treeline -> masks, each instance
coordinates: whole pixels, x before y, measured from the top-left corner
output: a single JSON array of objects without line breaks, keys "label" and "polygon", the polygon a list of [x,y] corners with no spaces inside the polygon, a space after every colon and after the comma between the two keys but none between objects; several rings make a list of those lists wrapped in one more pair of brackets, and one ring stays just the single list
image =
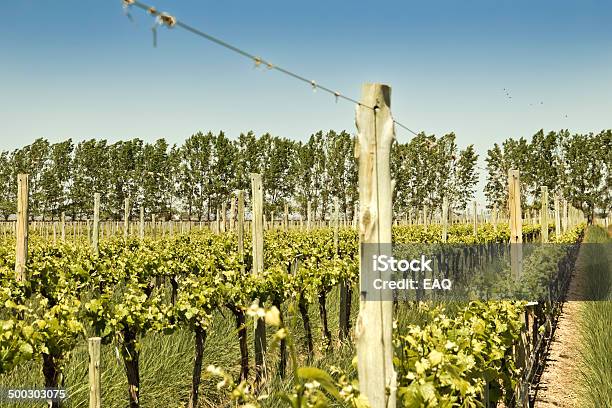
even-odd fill
[{"label": "treeline", "polygon": [[612,206],[612,130],[605,130],[595,134],[571,134],[566,130],[545,132],[541,129],[529,141],[522,137],[518,139],[509,138],[500,145],[496,143],[487,153],[486,164],[488,173],[485,194],[490,206],[496,205],[500,208],[506,208],[507,192],[507,175],[510,168],[520,169],[523,208],[540,209],[541,186],[547,186],[550,197],[558,194],[576,208],[581,209],[590,223],[595,215],[603,217],[610,213]]},{"label": "treeline", "polygon": [[[30,174],[30,215],[55,220],[63,212],[74,219],[87,218],[93,211],[93,192],[100,192],[102,217],[121,220],[125,198],[130,198],[132,216],[137,216],[140,206],[144,207],[147,215],[154,214],[163,218],[178,217],[202,220],[213,220],[217,210],[236,188],[250,191],[250,172],[261,173],[263,177],[266,211],[282,212],[286,202],[294,213],[306,214],[307,203],[310,202],[314,218],[321,218],[331,215],[334,197],[339,200],[341,212],[351,218],[358,198],[357,179],[357,163],[354,157],[354,138],[346,132],[320,131],[310,136],[306,143],[266,134],[259,137],[250,132],[232,140],[223,133],[195,133],[181,145],[171,145],[162,138],[150,144],[138,139],[110,143],[105,140],[88,140],[75,143],[69,140],[53,144],[42,138],[20,149],[0,152],[0,216],[6,219],[15,212],[16,175],[21,172]],[[455,208],[462,209],[473,195],[477,179],[476,164],[477,156],[472,145],[459,151],[452,133],[439,138],[422,134],[403,144],[395,143],[392,153],[392,172],[396,182],[394,209],[399,215],[411,210],[439,208],[443,196],[448,195]]]}]

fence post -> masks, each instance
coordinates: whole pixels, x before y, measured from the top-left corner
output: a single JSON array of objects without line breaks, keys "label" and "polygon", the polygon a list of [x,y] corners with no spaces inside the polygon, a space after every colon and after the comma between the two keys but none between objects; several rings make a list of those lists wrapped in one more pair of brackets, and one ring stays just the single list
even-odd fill
[{"label": "fence post", "polygon": [[493,205],[492,214],[492,222],[494,231],[497,232],[497,228],[498,214],[497,204],[495,204]]},{"label": "fence post", "polygon": [[561,223],[560,208],[560,202],[559,195],[557,192],[554,197],[554,201],[555,223],[555,235],[558,239],[561,235],[561,228],[560,221]]},{"label": "fence post", "polygon": [[220,219],[221,223],[221,227],[220,232],[225,232],[227,227],[226,226],[226,204],[225,200],[224,200],[221,207],[221,217]]},{"label": "fence post", "polygon": [[448,232],[448,209],[449,205],[448,203],[448,199],[445,195],[445,197],[443,197],[442,210],[442,242],[445,243],[447,242]]},{"label": "fence post", "polygon": [[127,241],[129,233],[129,221],[130,205],[129,198],[125,198],[124,201],[124,227],[123,225],[124,232],[123,230],[124,240],[126,240]]},{"label": "fence post", "polygon": [[98,247],[99,243],[100,221],[100,193],[94,193],[94,213],[93,222],[92,245],[93,253],[98,254],[99,249]]},{"label": "fence post", "polygon": [[562,229],[564,234],[567,232],[568,228],[569,217],[568,216],[568,204],[567,199],[564,199],[563,202],[563,218]]},{"label": "fence post", "polygon": [[61,241],[64,242],[66,241],[66,233],[65,229],[66,225],[65,218],[65,212],[62,212],[61,215],[61,221],[60,219],[61,227]]},{"label": "fence post", "polygon": [[237,196],[237,242],[239,261],[241,266],[241,270],[244,275],[245,270],[244,261],[244,190],[239,190],[236,192]]},{"label": "fence post", "polygon": [[510,222],[510,232],[511,268],[513,276],[517,278],[521,275],[522,269],[522,216],[520,190],[520,174],[519,170],[510,169],[508,175],[508,189],[509,195],[508,197]]},{"label": "fence post", "polygon": [[288,231],[289,225],[289,216],[288,205],[286,202],[284,205],[284,219],[283,217],[284,229],[286,231]]},{"label": "fence post", "polygon": [[236,202],[236,198],[233,194],[231,197],[230,205],[229,224],[229,228],[232,232],[235,228],[235,222]]},{"label": "fence post", "polygon": [[478,225],[477,204],[477,202],[475,199],[473,202],[473,235],[477,237]]},{"label": "fence post", "polygon": [[89,408],[101,408],[101,376],[100,361],[101,349],[100,351],[101,343],[101,338],[99,337],[88,338],[89,354]]},{"label": "fence post", "polygon": [[145,231],[145,224],[144,207],[141,206],[140,209],[139,229],[139,236],[141,240],[144,239]]},{"label": "fence post", "polygon": [[[256,275],[262,274],[264,269],[263,256],[263,191],[261,174],[251,173],[252,199],[252,244],[253,262],[252,273]],[[263,379],[264,375],[264,358],[266,346],[266,334],[265,321],[261,318],[257,318],[254,338],[256,383],[260,383]]]},{"label": "fence post", "polygon": [[[351,293],[349,284],[346,279],[340,279],[340,293],[339,316],[339,339],[343,340],[347,338],[349,333],[350,305],[350,293]],[[337,197],[334,197],[334,251],[337,256],[339,252],[339,226],[340,222],[339,217],[339,201]]]},{"label": "fence post", "polygon": [[[360,261],[360,279],[362,283],[371,279],[366,279],[371,258],[364,254],[363,245],[369,245],[372,253],[390,255],[392,215],[392,183],[390,175],[390,150],[395,137],[393,121],[390,112],[390,87],[379,84],[365,84],[362,88],[362,103],[356,108],[356,121],[358,136],[355,152],[359,162],[359,196],[360,212],[359,233],[362,257]],[[389,301],[383,301],[381,291],[367,290],[362,286],[360,296],[360,306],[355,328],[359,380],[361,391],[367,398],[372,408],[394,408],[396,404],[396,374],[393,367],[392,318],[393,304]],[[376,272],[376,277],[384,278],[389,276],[381,272]]]},{"label": "fence post", "polygon": [[541,189],[541,239],[542,243],[549,243],[548,218],[548,186],[542,186]]},{"label": "fence post", "polygon": [[17,281],[23,281],[27,280],[26,271],[28,244],[28,225],[29,211],[28,207],[29,191],[29,174],[18,174],[17,179],[18,186],[17,189],[17,209],[16,232],[16,253],[15,272]]}]

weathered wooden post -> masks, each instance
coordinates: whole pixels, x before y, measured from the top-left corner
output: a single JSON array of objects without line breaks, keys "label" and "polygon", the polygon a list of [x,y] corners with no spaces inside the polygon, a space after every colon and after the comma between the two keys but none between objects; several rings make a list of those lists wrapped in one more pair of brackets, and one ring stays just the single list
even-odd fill
[{"label": "weathered wooden post", "polygon": [[156,218],[155,214],[151,214],[150,228],[149,229],[151,234],[155,239],[156,233]]},{"label": "weathered wooden post", "polygon": [[475,200],[473,200],[473,235],[476,236],[478,235],[478,222],[477,205],[477,201]]},{"label": "weathered wooden post", "polygon": [[[339,317],[339,339],[343,340],[349,337],[350,314],[350,304],[351,292],[350,283],[343,279],[340,280],[340,294]],[[337,196],[334,199],[334,217],[335,221],[334,230],[334,251],[337,256],[339,249],[339,204]]]},{"label": "weathered wooden post", "polygon": [[564,234],[567,232],[568,228],[569,217],[568,214],[568,203],[567,199],[564,199],[563,202],[563,225],[562,223],[563,228],[563,232]]},{"label": "weathered wooden post", "polygon": [[145,222],[144,207],[141,206],[140,209],[139,229],[139,236],[141,240],[144,239],[145,231]]},{"label": "weathered wooden post", "polygon": [[447,242],[448,232],[448,199],[445,195],[445,197],[443,197],[442,210],[442,242],[445,243]]},{"label": "weathered wooden post", "polygon": [[101,370],[100,366],[101,346],[101,338],[99,337],[88,338],[89,358],[89,408],[101,408]]},{"label": "weathered wooden post", "polygon": [[289,214],[288,205],[286,202],[284,205],[284,209],[283,226],[285,231],[288,231],[289,227]]},{"label": "weathered wooden post", "polygon": [[[359,181],[360,213],[359,232],[362,257],[364,245],[368,245],[380,253],[390,252],[392,216],[392,184],[390,176],[390,149],[395,138],[393,120],[390,113],[390,87],[379,84],[365,84],[362,89],[361,103],[356,110],[356,121],[358,136],[355,152],[359,162]],[[396,374],[393,367],[393,347],[392,343],[393,305],[391,301],[383,300],[382,292],[374,290],[364,291],[363,286],[360,297],[360,308],[355,329],[357,351],[359,380],[361,391],[367,398],[372,408],[394,408],[396,404]],[[372,281],[371,277],[366,277],[368,259],[360,259],[360,281]],[[386,278],[382,272],[376,272],[381,278]]]},{"label": "weathered wooden post", "polygon": [[498,213],[497,204],[495,204],[493,205],[492,214],[492,219],[493,229],[496,233],[497,231]]},{"label": "weathered wooden post", "polygon": [[129,198],[125,198],[124,203],[124,227],[123,225],[124,232],[123,230],[124,240],[126,240],[127,241],[129,233],[129,223],[130,205]]},{"label": "weathered wooden post", "polygon": [[541,189],[541,239],[542,243],[549,243],[548,218],[548,186],[542,186]]},{"label": "weathered wooden post", "polygon": [[[264,269],[263,254],[263,190],[261,174],[251,173],[252,201],[252,248],[253,262],[252,273],[256,275],[262,274]],[[259,383],[264,379],[264,358],[266,346],[266,334],[265,321],[261,318],[257,318],[255,332],[255,348],[255,362],[256,382]]]},{"label": "weathered wooden post", "polygon": [[226,205],[225,200],[222,204],[221,211],[221,227],[220,232],[225,232],[226,230],[226,226],[227,222],[226,217]]},{"label": "weathered wooden post", "polygon": [[17,281],[23,281],[27,280],[26,272],[28,245],[28,226],[29,210],[28,206],[29,202],[29,174],[18,174],[17,179],[17,203],[16,236],[16,253],[15,272]]},{"label": "weathered wooden post", "polygon": [[560,208],[560,202],[559,195],[557,192],[554,197],[554,201],[555,223],[555,237],[558,238],[561,236],[561,228],[560,221],[561,223]]},{"label": "weathered wooden post", "polygon": [[508,187],[509,195],[508,199],[510,220],[510,239],[511,261],[511,268],[513,276],[517,278],[521,275],[522,269],[522,215],[520,191],[520,175],[519,170],[510,169],[508,175]]},{"label": "weathered wooden post", "polygon": [[60,217],[61,229],[61,241],[64,242],[66,241],[66,231],[65,212],[62,212]]},{"label": "weathered wooden post", "polygon": [[100,193],[94,193],[94,207],[93,211],[94,211],[93,223],[92,244],[93,253],[98,254],[99,249],[98,247],[99,243],[100,223]]},{"label": "weathered wooden post", "polygon": [[230,230],[233,231],[235,228],[235,223],[236,203],[236,196],[232,194],[230,204],[229,225]]},{"label": "weathered wooden post", "polygon": [[237,212],[237,245],[239,260],[241,266],[241,270],[244,275],[245,270],[244,259],[244,190],[239,190],[236,192],[237,196],[238,205]]}]

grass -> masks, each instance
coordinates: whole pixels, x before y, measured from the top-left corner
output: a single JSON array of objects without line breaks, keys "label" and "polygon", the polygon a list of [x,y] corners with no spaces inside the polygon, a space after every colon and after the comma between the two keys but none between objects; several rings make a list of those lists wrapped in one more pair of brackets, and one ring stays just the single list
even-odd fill
[{"label": "grass", "polygon": [[585,241],[588,245],[583,245],[581,257],[583,262],[578,266],[583,268],[585,279],[585,301],[582,306],[580,319],[581,345],[580,355],[581,359],[579,385],[579,395],[582,407],[612,407],[612,336],[611,332],[612,322],[612,241],[604,229],[592,226],[587,233]]},{"label": "grass", "polygon": [[[167,335],[153,333],[143,337],[140,357],[141,407],[162,406],[166,408],[184,407],[189,398],[194,352],[194,338],[192,333],[186,330],[180,330]],[[328,368],[333,364],[356,377],[356,373],[351,364],[355,351],[352,341],[340,343],[338,339],[339,291],[335,288],[328,297],[328,318],[334,341],[332,351],[325,351],[317,304],[310,305],[309,310],[315,347],[315,357],[307,363],[307,353],[301,317],[295,318],[284,309],[285,317],[297,345],[299,364]],[[220,367],[237,378],[240,370],[240,353],[233,314],[226,310],[221,310],[216,313],[205,343],[203,369],[212,364]],[[127,381],[122,362],[119,358],[114,344],[102,345],[101,356],[102,378],[102,407],[127,407]],[[64,370],[65,385],[70,399],[62,406],[69,408],[88,407],[88,353],[86,340],[83,340],[71,354]],[[23,364],[0,376],[0,389],[13,387],[26,388],[43,388],[42,361],[38,359]],[[276,373],[279,351],[266,355],[266,363],[269,369],[267,382],[261,392],[272,396],[262,403],[265,408],[274,408],[284,406],[274,395],[281,391],[291,388],[291,367],[289,362],[286,379],[281,379]],[[207,377],[204,371],[200,390],[199,407],[228,407],[227,398],[218,391],[216,385],[219,379]],[[248,318],[250,371],[253,375],[253,320]],[[357,294],[353,292],[351,321],[355,322],[358,306]],[[29,403],[14,404],[10,407],[48,407],[44,402],[35,404]],[[273,335],[273,328],[268,328],[268,336]]]}]

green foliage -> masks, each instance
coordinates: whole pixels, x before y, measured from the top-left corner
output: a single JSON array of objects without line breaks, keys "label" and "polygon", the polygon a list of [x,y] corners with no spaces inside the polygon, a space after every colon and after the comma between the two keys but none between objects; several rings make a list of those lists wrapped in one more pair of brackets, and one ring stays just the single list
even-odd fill
[{"label": "green foliage", "polygon": [[521,324],[519,318],[523,304],[503,301],[489,303],[473,302],[458,312],[454,318],[447,317],[442,306],[428,311],[429,317],[426,326],[410,325],[406,333],[396,333],[394,343],[397,350],[394,361],[398,374],[398,398],[406,407],[452,407],[456,406],[475,407],[484,407],[485,384],[490,383],[490,401],[495,402],[501,400],[503,394],[508,401],[513,394],[520,372],[515,366],[513,358],[513,348],[520,336]]}]

